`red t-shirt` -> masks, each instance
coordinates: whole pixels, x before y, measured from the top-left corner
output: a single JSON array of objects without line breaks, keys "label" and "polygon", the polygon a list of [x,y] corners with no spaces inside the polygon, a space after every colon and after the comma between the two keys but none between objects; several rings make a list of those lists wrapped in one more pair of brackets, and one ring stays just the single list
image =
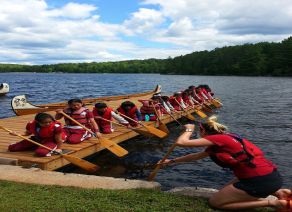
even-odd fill
[{"label": "red t-shirt", "polygon": [[[256,153],[252,162],[252,163],[257,167],[253,168],[249,166],[245,163],[240,163],[232,168],[232,172],[233,171],[235,176],[239,179],[252,178],[250,177],[262,176],[271,173],[276,167],[273,163],[265,158],[263,152],[256,146],[247,140],[243,138],[245,145],[253,149]],[[215,145],[210,146],[205,150],[209,155],[212,154],[219,152],[225,152],[230,153],[230,152],[234,153],[242,151],[242,147],[241,143],[232,137],[228,135],[220,134],[216,134],[218,135],[213,135],[205,136],[204,139],[206,139],[215,144]]]}]

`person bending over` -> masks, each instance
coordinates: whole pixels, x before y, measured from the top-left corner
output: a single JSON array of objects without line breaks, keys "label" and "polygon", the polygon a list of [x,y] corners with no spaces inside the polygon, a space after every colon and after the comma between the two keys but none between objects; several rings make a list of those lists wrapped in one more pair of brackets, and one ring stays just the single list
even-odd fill
[{"label": "person bending over", "polygon": [[[287,211],[291,211],[292,204],[291,195],[292,193],[290,189],[281,189],[282,183],[282,179],[275,165],[270,161],[266,159],[262,150],[248,140],[236,134],[228,133],[226,127],[218,122],[216,117],[212,116],[204,123],[200,123],[200,128],[199,130],[201,138],[195,139],[190,139],[192,133],[195,129],[195,125],[189,124],[185,125],[186,131],[177,140],[176,145],[183,147],[206,147],[204,152],[190,154],[170,160],[165,160],[161,165],[167,165],[179,162],[183,162],[192,161],[204,158],[208,156],[221,167],[229,168],[233,171],[235,178],[232,182],[226,185],[210,198],[209,202],[212,207],[222,209],[231,209],[231,210],[262,207],[273,207]],[[262,199],[269,195],[274,195],[278,199]]]}]

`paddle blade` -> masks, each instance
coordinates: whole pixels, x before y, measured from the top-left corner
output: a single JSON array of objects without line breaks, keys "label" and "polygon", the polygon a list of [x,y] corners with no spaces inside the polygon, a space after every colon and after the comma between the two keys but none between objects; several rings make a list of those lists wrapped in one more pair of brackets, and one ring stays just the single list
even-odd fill
[{"label": "paddle blade", "polygon": [[146,136],[150,138],[154,136],[152,133],[147,130],[143,129],[135,129],[133,128],[132,130],[139,134]]},{"label": "paddle blade", "polygon": [[195,113],[202,118],[206,118],[208,116],[206,114],[201,111],[197,109],[195,109]]},{"label": "paddle blade", "polygon": [[195,117],[194,116],[190,114],[186,114],[185,117],[192,121],[195,121]]},{"label": "paddle blade", "polygon": [[215,107],[218,108],[222,107],[223,104],[217,100],[216,99],[212,99],[212,102]]},{"label": "paddle blade", "polygon": [[160,122],[159,123],[158,129],[159,129],[164,132],[168,134],[169,134],[169,131],[167,127],[164,123]]},{"label": "paddle blade", "polygon": [[153,181],[155,177],[157,174],[157,173],[161,167],[161,165],[156,165],[155,169],[149,174],[151,175],[149,175],[147,180],[149,181]]},{"label": "paddle blade", "polygon": [[154,127],[148,126],[145,125],[144,127],[151,133],[156,136],[160,138],[165,138],[168,134],[163,131],[158,129]]},{"label": "paddle blade", "polygon": [[100,169],[100,167],[99,166],[89,162],[80,158],[76,157],[70,155],[62,154],[63,157],[70,162],[75,165],[85,170],[90,173],[94,173]]},{"label": "paddle blade", "polygon": [[202,109],[204,112],[213,113],[213,111],[211,107],[204,105],[203,104]]},{"label": "paddle blade", "polygon": [[128,151],[123,148],[114,142],[108,139],[104,138],[99,138],[98,140],[102,146],[106,148],[113,153],[119,157],[122,157],[126,155],[127,153],[128,155]]}]

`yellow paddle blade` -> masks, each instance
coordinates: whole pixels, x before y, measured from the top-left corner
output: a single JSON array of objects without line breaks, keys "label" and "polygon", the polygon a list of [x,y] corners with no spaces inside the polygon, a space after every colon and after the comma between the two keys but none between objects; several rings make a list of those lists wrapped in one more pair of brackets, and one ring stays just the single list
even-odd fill
[{"label": "yellow paddle blade", "polygon": [[158,129],[154,127],[145,125],[144,127],[151,133],[156,136],[160,138],[165,138],[168,134],[163,131]]},{"label": "yellow paddle blade", "polygon": [[195,113],[202,118],[206,118],[208,116],[206,114],[201,111],[197,109],[195,109]]},{"label": "yellow paddle blade", "polygon": [[195,121],[195,117],[192,115],[188,113],[189,114],[184,115],[185,117],[192,121]]},{"label": "yellow paddle blade", "polygon": [[212,102],[214,106],[218,108],[222,107],[223,104],[217,100],[216,99],[212,99]]},{"label": "yellow paddle blade", "polygon": [[168,134],[169,134],[169,131],[167,127],[164,123],[160,122],[159,123],[158,129],[159,129],[164,132]]},{"label": "yellow paddle blade", "polygon": [[213,113],[213,111],[211,107],[204,105],[203,104],[202,109],[204,112]]},{"label": "yellow paddle blade", "polygon": [[154,135],[146,129],[141,129],[143,128],[138,129],[134,129],[134,127],[132,130],[139,134],[146,136],[150,138],[154,136],[156,135]]},{"label": "yellow paddle blade", "polygon": [[100,169],[100,167],[99,166],[82,159],[70,155],[62,154],[62,158],[63,157],[70,162],[75,165],[85,170],[90,173],[93,173]]},{"label": "yellow paddle blade", "polygon": [[110,151],[115,154],[119,157],[123,157],[124,155],[128,154],[128,151],[123,148],[114,142],[108,139],[104,138],[99,138],[98,140],[102,146],[106,148]]}]

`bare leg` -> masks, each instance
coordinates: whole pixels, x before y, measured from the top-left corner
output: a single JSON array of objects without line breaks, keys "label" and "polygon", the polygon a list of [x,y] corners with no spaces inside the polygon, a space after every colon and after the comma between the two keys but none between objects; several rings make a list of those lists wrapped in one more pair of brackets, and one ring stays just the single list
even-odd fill
[{"label": "bare leg", "polygon": [[210,205],[216,208],[225,209],[235,210],[238,209],[243,209],[261,207],[272,207],[281,208],[286,206],[287,202],[288,201],[282,200],[273,200],[263,199],[255,197],[249,195],[245,192],[234,187],[233,184],[229,184],[221,189],[221,190],[213,195],[209,200]]}]

